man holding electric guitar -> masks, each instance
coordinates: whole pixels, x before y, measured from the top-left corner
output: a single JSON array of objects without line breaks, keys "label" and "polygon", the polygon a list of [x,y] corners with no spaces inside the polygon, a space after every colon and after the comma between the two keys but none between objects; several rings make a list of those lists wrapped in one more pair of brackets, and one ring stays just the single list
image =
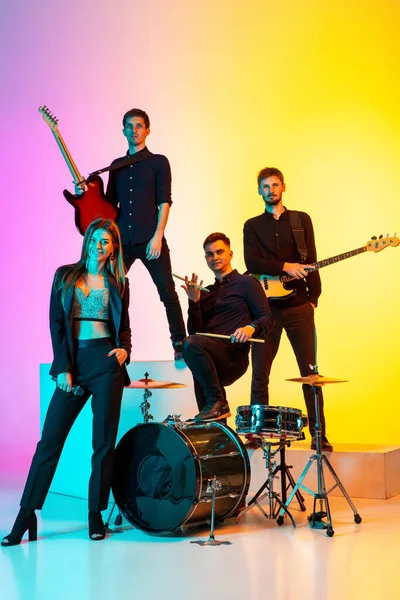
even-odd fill
[{"label": "man holding electric guitar", "polygon": [[[247,269],[252,273],[262,273],[266,276],[275,276],[279,285],[282,274],[286,274],[296,282],[291,290],[284,290],[277,298],[269,294],[269,300],[275,327],[265,336],[265,343],[252,347],[252,366],[253,370],[251,396],[251,404],[269,404],[268,388],[269,377],[273,361],[277,353],[284,328],[295,353],[301,376],[311,375],[310,365],[314,365],[314,311],[321,293],[321,282],[319,273],[312,264],[316,262],[316,252],[312,222],[306,213],[288,210],[283,206],[282,197],[285,187],[283,174],[277,168],[265,168],[258,174],[258,191],[265,203],[265,213],[248,220],[244,226],[244,256]],[[303,391],[309,419],[309,427],[312,438],[311,447],[315,450],[315,405],[313,392],[311,386],[303,384]],[[329,451],[334,450],[326,436],[322,392],[320,387],[319,405],[322,437],[322,450]]]},{"label": "man holding electric guitar", "polygon": [[[148,271],[157,288],[161,300],[164,304],[169,325],[175,360],[182,360],[181,346],[186,334],[181,308],[172,277],[169,249],[164,234],[171,204],[171,173],[168,159],[164,156],[150,152],[146,146],[146,139],[150,132],[150,123],[148,115],[142,109],[132,109],[124,115],[122,132],[128,143],[128,154],[112,162],[106,194],[107,200],[119,210],[118,225],[120,231],[125,264],[127,272],[136,259],[140,259]],[[74,185],[76,194],[82,194],[82,183]]]}]

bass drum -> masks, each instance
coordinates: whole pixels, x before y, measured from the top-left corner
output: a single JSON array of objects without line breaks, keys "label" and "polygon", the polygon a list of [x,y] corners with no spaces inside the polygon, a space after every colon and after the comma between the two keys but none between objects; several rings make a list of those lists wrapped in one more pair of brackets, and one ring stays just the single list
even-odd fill
[{"label": "bass drum", "polygon": [[228,427],[216,422],[196,424],[189,424],[177,422],[139,424],[127,432],[116,447],[112,489],[115,500],[123,516],[138,529],[153,533],[168,533],[187,526],[206,522],[210,519],[212,490],[209,485],[215,474],[218,483],[215,495],[215,518],[216,522],[238,513],[243,506],[250,482],[250,462],[246,451],[239,437]]}]

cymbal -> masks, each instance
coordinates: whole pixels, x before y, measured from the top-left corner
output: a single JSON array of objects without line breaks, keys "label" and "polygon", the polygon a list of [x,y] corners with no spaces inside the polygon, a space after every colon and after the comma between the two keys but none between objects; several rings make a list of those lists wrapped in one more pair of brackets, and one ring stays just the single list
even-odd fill
[{"label": "cymbal", "polygon": [[136,389],[167,389],[182,388],[187,387],[187,384],[178,383],[174,382],[163,381],[159,381],[149,378],[144,378],[139,380],[134,380],[125,388]]},{"label": "cymbal", "polygon": [[311,386],[322,386],[326,384],[331,384],[335,383],[348,382],[348,380],[337,379],[335,378],[327,377],[317,374],[311,374],[311,375],[303,377],[287,379],[285,381],[298,382],[303,384],[307,384]]}]

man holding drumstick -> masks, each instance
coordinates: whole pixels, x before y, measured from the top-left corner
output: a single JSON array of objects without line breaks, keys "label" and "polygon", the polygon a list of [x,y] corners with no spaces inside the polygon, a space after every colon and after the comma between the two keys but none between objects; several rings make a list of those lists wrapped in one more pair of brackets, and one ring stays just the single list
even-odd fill
[{"label": "man holding drumstick", "polygon": [[[198,277],[194,272],[190,281],[186,275],[184,288],[189,298],[188,321],[189,336],[184,340],[182,348],[184,360],[192,372],[194,380],[194,386],[199,412],[195,417],[195,421],[212,421],[224,419],[231,415],[224,387],[233,383],[246,372],[249,362],[248,357],[250,345],[248,341],[252,338],[261,338],[272,329],[273,322],[267,299],[259,283],[252,277],[239,274],[231,265],[232,253],[229,239],[224,233],[212,233],[206,239],[203,244],[207,264],[215,276],[215,283],[207,287],[207,291],[201,291],[202,281],[198,284]],[[227,340],[212,336],[214,333],[229,336]],[[210,334],[210,337],[197,333]]]}]

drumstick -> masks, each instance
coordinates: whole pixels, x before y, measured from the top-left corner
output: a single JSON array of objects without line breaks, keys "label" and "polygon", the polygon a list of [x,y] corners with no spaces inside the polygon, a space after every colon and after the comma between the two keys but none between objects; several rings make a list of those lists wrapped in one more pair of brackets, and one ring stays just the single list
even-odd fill
[{"label": "drumstick", "polygon": [[[211,337],[224,339],[228,339],[230,340],[232,336],[221,334],[208,333],[196,332],[196,335],[199,335]],[[265,340],[261,339],[256,339],[250,338],[246,341],[250,342],[261,343],[265,343]]]},{"label": "drumstick", "polygon": [[[206,288],[194,283],[189,281],[188,284],[190,286],[196,287],[197,288],[201,290],[201,291],[210,292],[210,290]],[[173,273],[172,272],[172,276],[185,282],[186,282],[186,280],[185,278]]]}]

